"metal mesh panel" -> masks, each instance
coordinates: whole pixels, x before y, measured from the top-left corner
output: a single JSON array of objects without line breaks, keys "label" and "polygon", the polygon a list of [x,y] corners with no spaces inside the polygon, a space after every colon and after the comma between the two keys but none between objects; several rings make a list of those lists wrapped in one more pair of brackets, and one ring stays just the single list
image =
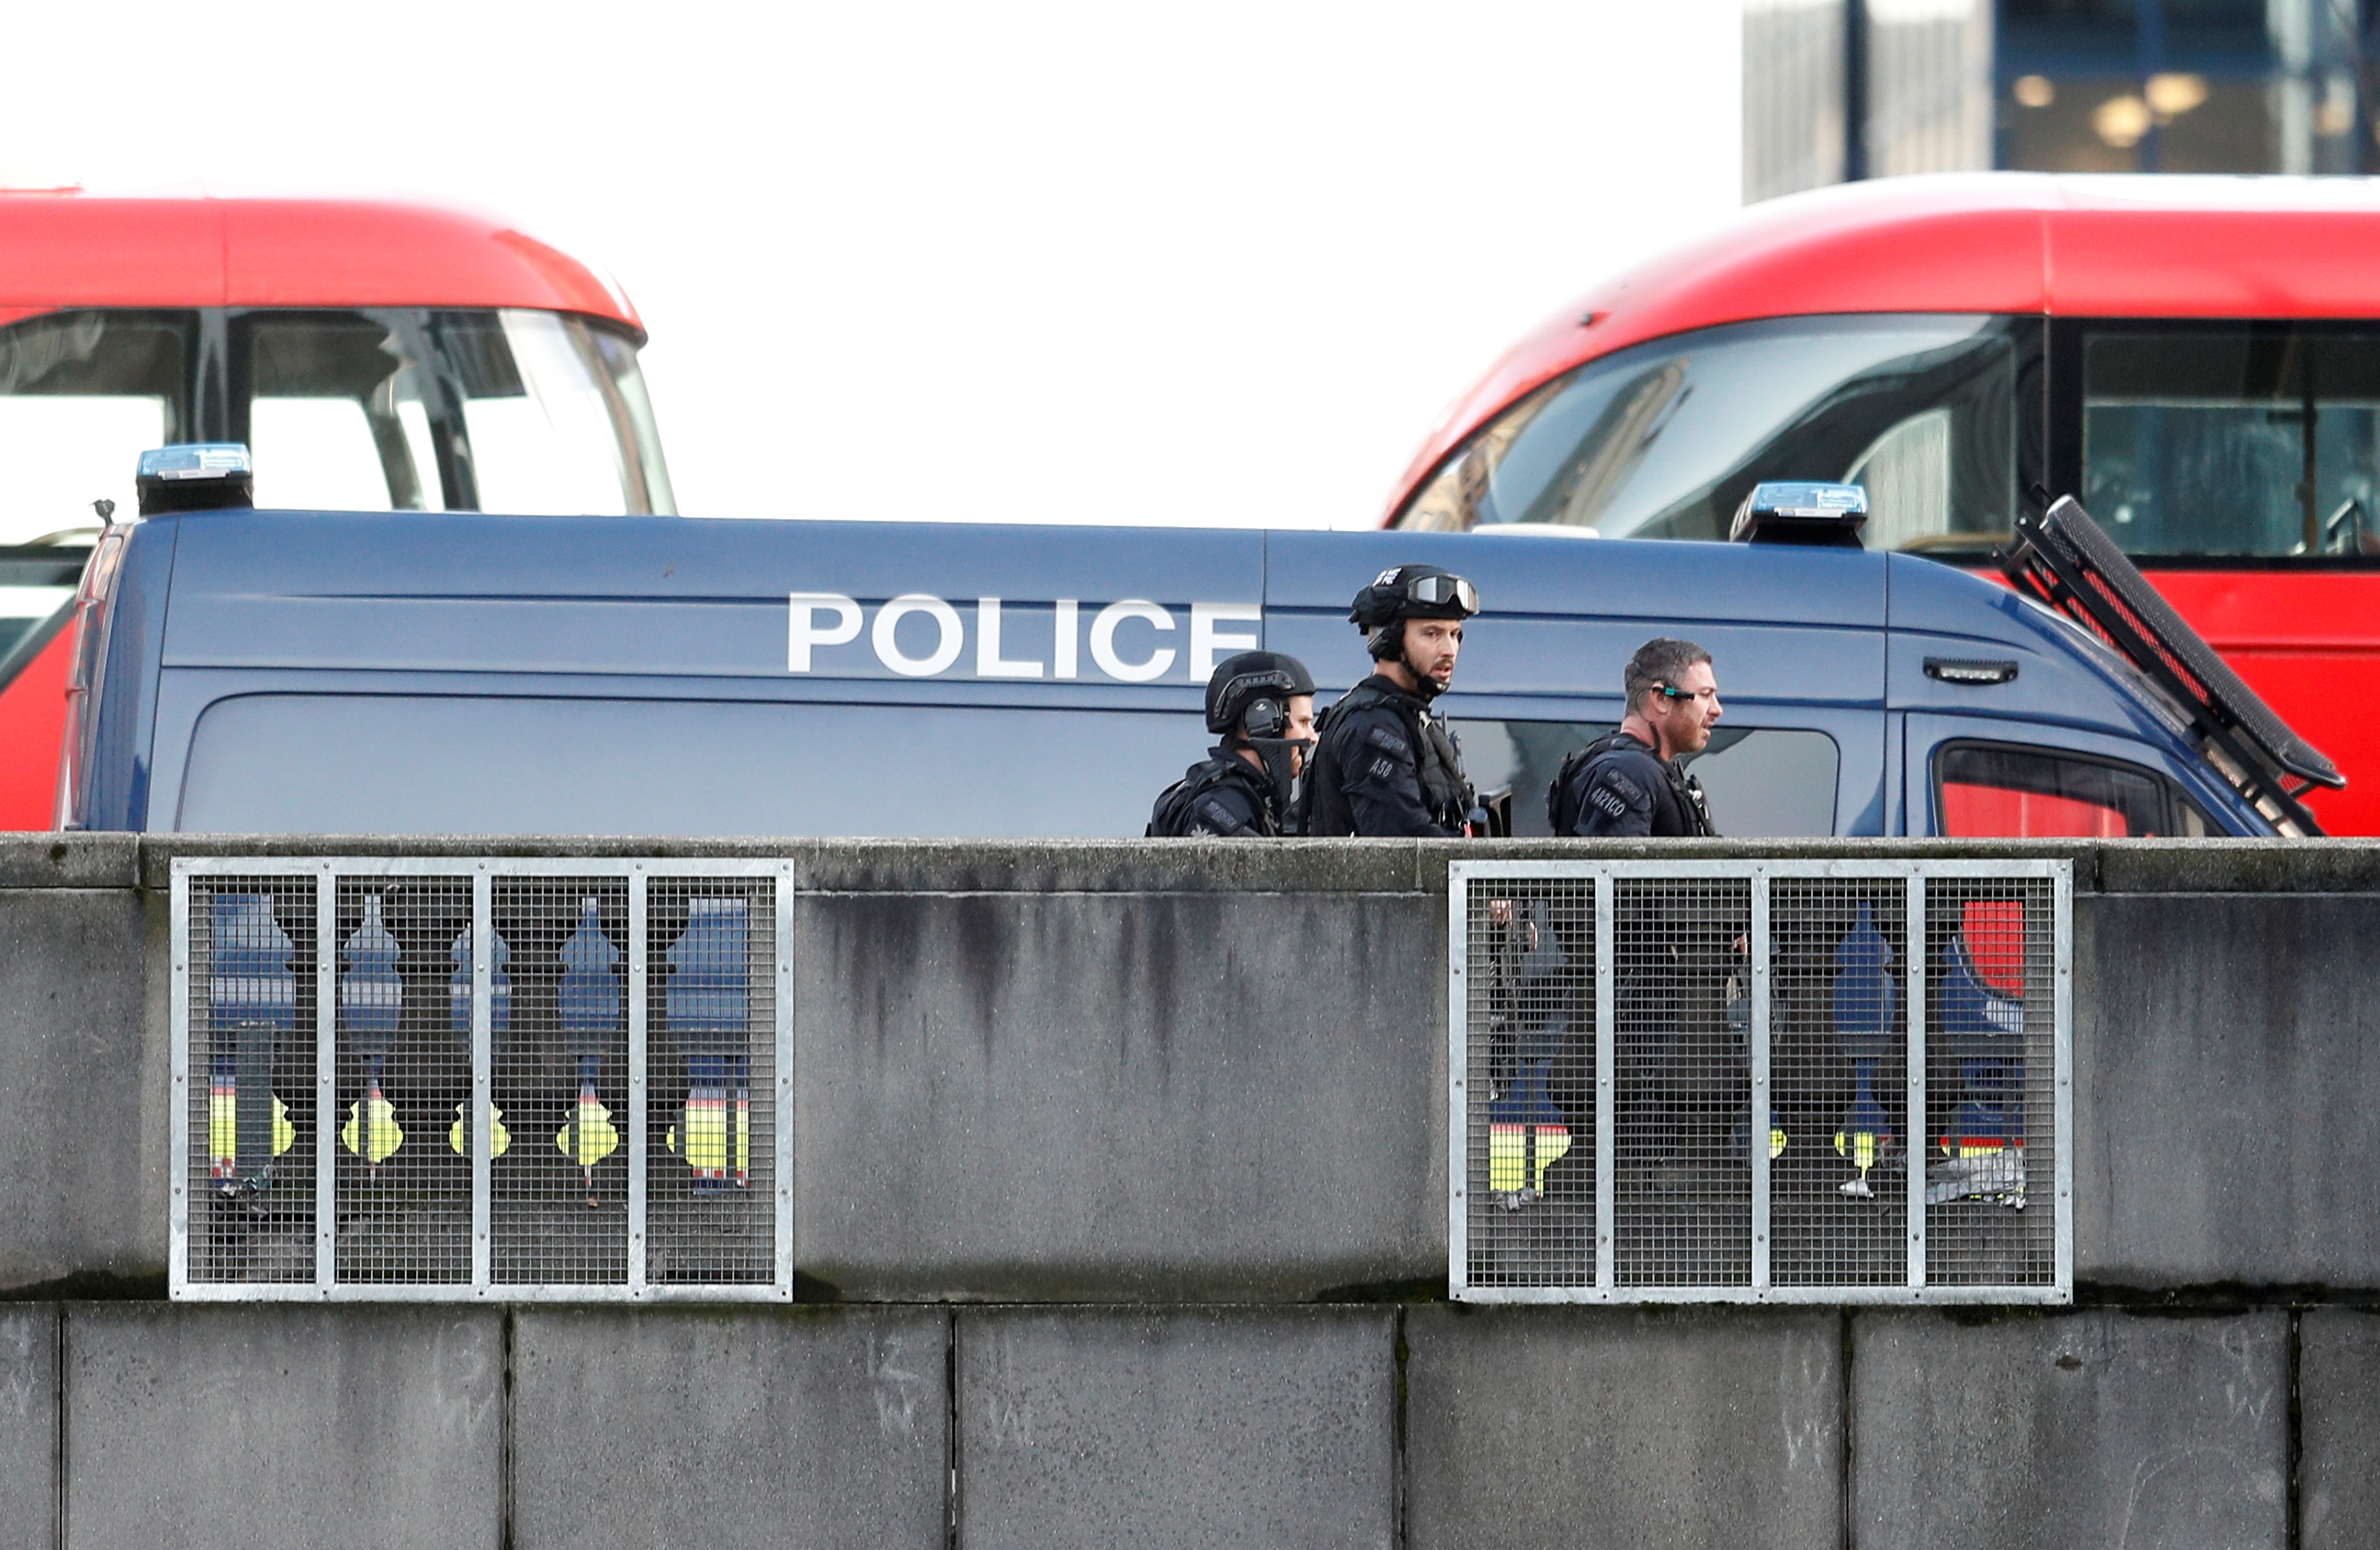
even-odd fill
[{"label": "metal mesh panel", "polygon": [[774,1275],[775,921],[772,885],[763,878],[655,878],[649,884],[645,943],[650,1065],[648,1116],[646,1277],[657,1284],[768,1282]]},{"label": "metal mesh panel", "polygon": [[1926,1167],[1927,1280],[1939,1285],[2046,1286],[2055,1280],[2055,1134],[2056,946],[2053,889],[2048,880],[1930,879],[1926,885],[1926,1134],[1933,1149]]},{"label": "metal mesh panel", "polygon": [[175,859],[173,1069],[183,1169],[173,1195],[171,1288],[177,1298],[789,1298],[789,1193],[780,1189],[778,1108],[789,1028],[778,1006],[780,889],[790,885],[783,863],[719,860],[688,876],[677,861],[491,858],[466,860],[249,859],[243,868],[187,856]]},{"label": "metal mesh panel", "polygon": [[1782,860],[1453,862],[1451,1286],[1458,1297],[1500,1300],[2058,1301],[2070,1297],[2070,1214],[2065,1157],[2069,875],[2062,860]]},{"label": "metal mesh panel", "polygon": [[1473,1285],[1590,1286],[1596,1279],[1595,1019],[1595,889],[1592,880],[1520,881],[1508,888],[1480,888],[1469,901],[1467,958],[1471,1038],[1466,1048],[1468,1274]]},{"label": "metal mesh panel", "polygon": [[1770,896],[1768,963],[1772,1114],[1764,1141],[1770,1153],[1771,1276],[1777,1286],[1900,1286],[1908,1279],[1908,964],[1907,884],[1900,878],[1775,879]]},{"label": "metal mesh panel", "polygon": [[1750,1078],[1743,1019],[1747,1014],[1751,883],[1742,879],[1622,879],[1615,887],[1613,922],[1615,1032],[1614,1247],[1617,1280],[1627,1286],[1748,1286],[1752,1246]]},{"label": "metal mesh panel", "polygon": [[451,1027],[449,1007],[450,944],[459,933],[468,940],[473,896],[468,877],[348,876],[335,878],[336,1081],[336,1280],[350,1284],[468,1284],[471,1279],[471,1179],[468,1139],[457,1149],[472,1074],[468,1027],[459,1040]]},{"label": "metal mesh panel", "polygon": [[188,1150],[184,1164],[188,1206],[188,1276],[202,1283],[310,1283],[315,1277],[315,1071],[317,886],[314,877],[221,875],[205,878],[190,889],[187,950]]},{"label": "metal mesh panel", "polygon": [[[492,1088],[499,1117],[492,1184],[492,1276],[499,1283],[617,1285],[627,1281],[629,1112],[625,978],[630,946],[628,883],[625,877],[496,877],[492,886]],[[471,946],[466,937],[455,944],[457,993],[455,1026],[468,1037]]]}]

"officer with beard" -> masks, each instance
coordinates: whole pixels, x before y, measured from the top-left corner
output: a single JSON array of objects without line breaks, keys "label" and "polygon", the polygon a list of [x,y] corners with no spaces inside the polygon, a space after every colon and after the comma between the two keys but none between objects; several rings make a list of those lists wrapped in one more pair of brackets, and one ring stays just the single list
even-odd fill
[{"label": "officer with beard", "polygon": [[1355,596],[1349,617],[1364,633],[1377,669],[1333,705],[1318,725],[1319,745],[1309,787],[1306,835],[1321,836],[1456,836],[1465,834],[1475,800],[1456,744],[1429,702],[1451,685],[1466,620],[1479,611],[1473,584],[1437,566],[1405,565],[1383,572]]},{"label": "officer with beard", "polygon": [[1293,656],[1259,651],[1240,653],[1220,662],[1210,677],[1206,695],[1206,726],[1223,738],[1208,756],[1158,797],[1146,834],[1150,836],[1271,837],[1293,832],[1291,812],[1293,783],[1314,741],[1314,683],[1305,666]]}]

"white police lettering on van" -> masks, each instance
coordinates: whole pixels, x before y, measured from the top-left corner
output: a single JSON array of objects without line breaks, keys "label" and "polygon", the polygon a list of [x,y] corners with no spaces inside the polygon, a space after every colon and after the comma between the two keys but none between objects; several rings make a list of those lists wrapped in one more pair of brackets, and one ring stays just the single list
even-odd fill
[{"label": "white police lettering on van", "polygon": [[[920,592],[897,595],[878,607],[871,624],[857,599],[832,592],[789,593],[788,672],[795,674],[834,671],[820,650],[856,646],[866,625],[868,647],[884,669],[909,677],[934,677],[952,672],[966,656],[967,623],[960,609],[941,597]],[[1203,685],[1219,657],[1260,646],[1262,609],[1257,603],[1192,602],[1184,650],[1162,641],[1178,629],[1174,611],[1148,599],[1130,598],[1098,606],[1087,627],[1088,653],[1097,674],[1122,683],[1152,683],[1172,675]],[[1081,679],[1082,600],[1065,598],[1051,600],[1052,633],[1044,641],[1036,628],[1031,641],[1023,639],[999,596],[976,598],[971,676],[984,679]],[[905,644],[902,626],[914,617]],[[1224,628],[1255,625],[1254,631]]]}]

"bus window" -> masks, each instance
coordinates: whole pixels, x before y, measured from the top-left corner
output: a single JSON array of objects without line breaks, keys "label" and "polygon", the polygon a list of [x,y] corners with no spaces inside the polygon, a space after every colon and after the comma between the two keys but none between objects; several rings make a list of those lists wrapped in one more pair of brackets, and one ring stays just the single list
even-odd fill
[{"label": "bus window", "polygon": [[2128,325],[2091,324],[2082,332],[2082,500],[2124,551],[2148,556],[2219,555],[2265,556],[2380,555],[2380,336],[2281,324]]},{"label": "bus window", "polygon": [[137,507],[131,479],[141,451],[177,439],[188,420],[187,342],[191,323],[187,314],[85,311],[42,314],[0,329],[0,458],[7,469],[7,491],[0,499],[0,544],[19,544],[60,531],[98,527],[92,500],[109,498],[128,517]]},{"label": "bus window", "polygon": [[240,331],[249,388],[248,441],[254,460],[256,501],[260,507],[370,511],[444,509],[446,506],[425,395],[434,400],[435,388],[400,330],[359,313],[250,315]]},{"label": "bus window", "polygon": [[[1725,836],[1746,837],[1826,836],[1834,834],[1840,753],[1831,737],[1816,730],[1722,727],[1687,765],[1706,788],[1716,826]],[[1471,780],[1483,792],[1511,785],[1515,835],[1548,836],[1546,790],[1566,755],[1608,734],[1611,726],[1539,721],[1465,719],[1452,722]]]},{"label": "bus window", "polygon": [[481,510],[530,514],[621,514],[652,509],[638,452],[637,427],[585,324],[548,312],[510,309],[496,314],[447,313],[441,316],[438,331],[442,348],[457,373],[463,414],[471,443]]},{"label": "bus window", "polygon": [[2038,348],[2039,325],[1982,316],[1870,315],[1778,319],[1714,327],[1650,342],[1590,362],[1524,397],[1471,439],[1423,487],[1393,524],[1406,530],[1461,531],[1504,522],[1587,528],[1602,535],[1723,540],[1741,498],[1761,479],[1867,479],[1870,488],[1869,547],[1974,544],[2010,529],[2016,482],[2016,383],[2021,352]]},{"label": "bus window", "polygon": [[[2140,837],[2169,834],[2167,783],[2145,770],[2039,750],[1973,744],[1949,744],[1937,752],[1935,763],[1941,835],[1953,837]],[[2185,833],[2207,833],[2203,817]]]},{"label": "bus window", "polygon": [[372,309],[348,312],[247,311],[234,327],[235,438],[252,446],[258,504],[266,507],[337,510],[475,510],[539,515],[668,514],[674,507],[632,343],[580,319],[539,311]]}]

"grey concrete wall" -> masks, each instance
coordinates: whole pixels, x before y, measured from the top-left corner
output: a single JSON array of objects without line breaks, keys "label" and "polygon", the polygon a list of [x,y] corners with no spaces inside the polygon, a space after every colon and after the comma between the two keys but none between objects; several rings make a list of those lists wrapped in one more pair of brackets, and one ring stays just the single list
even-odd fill
[{"label": "grey concrete wall", "polygon": [[1318,1550],[1382,1550],[1397,1542],[1396,1392],[1392,1312],[1355,1309],[1125,1311],[1078,1309],[973,1312],[959,1321],[957,1520],[967,1550],[1032,1550],[1045,1546],[1300,1545]]},{"label": "grey concrete wall", "polygon": [[2300,1319],[2298,1388],[2301,1417],[2300,1481],[2301,1550],[2358,1550],[2380,1541],[2380,1315],[2369,1310],[2322,1308],[2307,1311]]},{"label": "grey concrete wall", "polygon": [[805,897],[796,933],[795,1235],[800,1266],[853,1297],[1304,1299],[1325,1288],[1429,1275],[1444,1259],[1443,1021],[1417,1014],[1443,983],[1443,903],[1422,894],[1188,893],[844,893]]},{"label": "grey concrete wall", "polygon": [[2035,1313],[1859,1311],[1047,1305],[970,1308],[421,1310],[21,1304],[0,1314],[0,1544],[35,1546],[698,1544],[1074,1550],[1236,1544],[1339,1546],[1773,1546],[2369,1545],[2380,1314],[2342,1309],[2175,1315],[2106,1309]]},{"label": "grey concrete wall", "polygon": [[1850,1475],[1855,1543],[1960,1550],[2062,1550],[2077,1544],[2282,1546],[2288,1542],[2289,1371],[2288,1315],[2277,1310],[2223,1316],[2161,1318],[2103,1311],[1978,1319],[1929,1312],[1876,1313],[1857,1319],[1852,1377],[1853,1463]]},{"label": "grey concrete wall", "polygon": [[491,1310],[126,1304],[72,1306],[66,1314],[62,1509],[67,1550],[238,1544],[245,1550],[310,1550],[326,1543],[400,1544],[431,1550],[497,1546],[504,1532],[504,1314]]},{"label": "grey concrete wall", "polygon": [[0,888],[0,1088],[6,1118],[0,1121],[0,1184],[10,1205],[0,1224],[0,1286],[23,1288],[95,1276],[134,1277],[162,1272],[164,1257],[164,1118],[168,1075],[164,1019],[150,1017],[145,996],[149,926],[142,897],[128,887]]},{"label": "grey concrete wall", "polygon": [[771,1312],[536,1310],[517,1314],[513,1345],[512,1537],[518,1550],[599,1545],[698,1545],[703,1550],[803,1550],[941,1544],[949,1451],[948,1314],[929,1309],[876,1308]]},{"label": "grey concrete wall", "polygon": [[1599,1546],[1756,1544],[1775,1550],[1828,1549],[1840,1544],[1843,1501],[1841,1324],[1836,1312],[1645,1310],[1416,1307],[1407,1314],[1408,1498],[1413,1544],[1450,1549],[1534,1544]]},{"label": "grey concrete wall", "polygon": [[[1645,855],[1650,848],[1342,841],[1278,845],[409,839],[71,836],[0,839],[0,1182],[18,1208],[0,1223],[0,1291],[136,1290],[161,1285],[166,1248],[164,889],[174,854],[541,853],[786,855],[796,870],[795,1260],[812,1289],[860,1300],[1284,1300],[1428,1283],[1443,1275],[1444,872],[1455,855]],[[2116,1300],[2180,1288],[2351,1302],[2380,1292],[2380,1225],[2361,1189],[2375,1160],[2368,1097],[2380,1075],[2380,845],[2362,842],[1974,846],[1825,843],[1762,847],[1786,856],[2065,855],[2076,863],[2077,1274],[2086,1289]],[[1743,847],[1678,844],[1660,855],[1742,855]]]},{"label": "grey concrete wall", "polygon": [[30,1550],[53,1550],[57,1544],[58,1447],[58,1309],[53,1304],[30,1304],[0,1310],[0,1526],[6,1527],[7,1542]]},{"label": "grey concrete wall", "polygon": [[2380,1221],[2362,1176],[2380,1156],[2371,1095],[2380,1090],[2380,893],[2328,895],[2142,894],[2096,896],[2078,900],[2076,1030],[2077,1278],[2120,1287],[2170,1287],[2219,1281],[2346,1289],[2380,1288]]}]

